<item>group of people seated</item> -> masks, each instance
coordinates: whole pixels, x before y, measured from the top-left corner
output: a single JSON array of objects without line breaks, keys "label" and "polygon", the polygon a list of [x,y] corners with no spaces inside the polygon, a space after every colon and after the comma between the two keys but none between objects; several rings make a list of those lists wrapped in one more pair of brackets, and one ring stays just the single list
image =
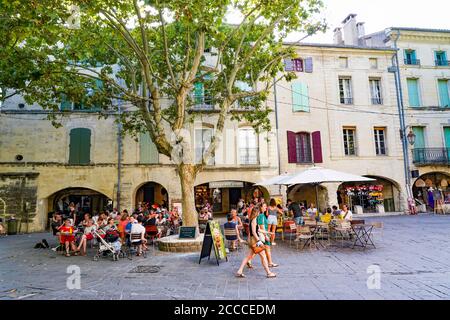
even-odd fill
[{"label": "group of people seated", "polygon": [[287,210],[288,216],[292,217],[297,225],[304,225],[304,218],[308,216],[309,217],[314,219],[319,222],[330,223],[333,219],[350,221],[353,219],[353,215],[346,204],[343,205],[341,210],[335,205],[326,209],[325,213],[322,213],[316,208],[314,203],[311,203],[307,210],[303,203],[296,202],[288,199],[287,204]]},{"label": "group of people seated", "polygon": [[[177,208],[169,212],[167,209],[156,206],[147,206],[142,206],[131,215],[126,209],[119,214],[116,209],[110,212],[106,211],[93,216],[89,213],[84,213],[80,222],[79,214],[75,213],[65,217],[59,212],[55,212],[52,217],[51,226],[53,233],[58,239],[59,246],[52,249],[56,251],[59,248],[63,249],[66,256],[75,255],[87,256],[87,245],[88,241],[99,240],[98,237],[103,238],[115,248],[118,252],[123,244],[131,245],[137,247],[137,256],[141,255],[143,250],[148,250],[147,245],[147,239],[150,235],[154,238],[159,238],[167,235],[171,233],[176,233],[181,221]],[[141,235],[137,236],[130,237],[131,235]]]}]

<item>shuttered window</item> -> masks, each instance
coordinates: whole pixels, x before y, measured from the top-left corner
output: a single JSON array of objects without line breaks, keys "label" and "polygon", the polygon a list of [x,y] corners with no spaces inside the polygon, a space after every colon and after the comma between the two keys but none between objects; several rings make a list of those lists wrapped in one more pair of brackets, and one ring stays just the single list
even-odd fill
[{"label": "shuttered window", "polygon": [[288,146],[288,162],[291,163],[305,164],[310,163],[323,163],[321,141],[321,135],[319,131],[315,132],[311,134],[306,132],[301,132],[297,133],[289,131],[287,132]]},{"label": "shuttered window", "polygon": [[150,133],[142,133],[141,132],[139,141],[140,155],[140,163],[147,164],[158,164],[159,162],[159,154],[156,146],[152,140],[149,134]]},{"label": "shuttered window", "polygon": [[301,59],[302,58],[286,59],[284,61],[285,67],[285,71],[301,72],[312,73],[313,71],[313,61],[311,57],[307,57],[309,58]]},{"label": "shuttered window", "polygon": [[348,128],[344,128],[343,130],[343,134],[344,152],[346,156],[356,156],[357,152],[356,149],[356,128],[350,128],[352,127]]},{"label": "shuttered window", "polygon": [[296,112],[310,112],[309,99],[308,90],[308,86],[304,83],[299,82],[295,82],[291,84],[292,92],[292,99],[293,111]]},{"label": "shuttered window", "polygon": [[70,130],[69,160],[69,164],[89,164],[90,162],[91,133],[91,130],[86,128],[78,128]]},{"label": "shuttered window", "polygon": [[450,81],[446,79],[440,79],[439,81],[438,79],[439,99],[441,108],[442,107],[450,107],[450,92],[449,94],[450,88]]},{"label": "shuttered window", "polygon": [[407,79],[408,92],[409,100],[409,105],[412,107],[418,107],[421,105],[420,100],[419,92],[418,81],[417,79]]}]

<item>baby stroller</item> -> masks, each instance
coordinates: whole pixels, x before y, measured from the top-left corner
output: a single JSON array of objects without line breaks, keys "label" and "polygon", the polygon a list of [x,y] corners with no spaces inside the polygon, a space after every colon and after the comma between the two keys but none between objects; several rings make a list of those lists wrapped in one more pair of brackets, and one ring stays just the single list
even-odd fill
[{"label": "baby stroller", "polygon": [[121,244],[118,230],[108,230],[106,233],[104,238],[102,238],[98,231],[94,229],[93,234],[99,243],[98,244],[98,251],[94,257],[94,261],[98,261],[101,256],[106,256],[111,255],[114,261],[118,261],[119,257],[123,259],[126,255],[125,252],[121,248]]}]

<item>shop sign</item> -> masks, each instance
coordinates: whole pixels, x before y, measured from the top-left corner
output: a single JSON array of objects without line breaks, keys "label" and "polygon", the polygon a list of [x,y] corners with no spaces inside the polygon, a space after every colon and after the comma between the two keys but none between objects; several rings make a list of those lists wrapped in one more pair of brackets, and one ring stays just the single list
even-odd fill
[{"label": "shop sign", "polygon": [[211,182],[209,183],[209,187],[210,189],[221,188],[242,188],[244,187],[244,183],[243,182],[235,181],[220,181],[218,182]]}]

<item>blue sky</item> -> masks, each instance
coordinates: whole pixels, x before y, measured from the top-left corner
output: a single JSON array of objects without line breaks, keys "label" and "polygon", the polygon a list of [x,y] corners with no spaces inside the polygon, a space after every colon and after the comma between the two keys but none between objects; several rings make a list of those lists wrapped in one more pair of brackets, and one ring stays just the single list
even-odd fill
[{"label": "blue sky", "polygon": [[[365,22],[366,34],[375,32],[391,26],[404,27],[414,27],[429,28],[450,29],[450,0],[428,0],[424,1],[414,0],[324,0],[326,7],[321,16],[326,18],[329,26],[329,31],[325,34],[319,34],[309,38],[304,42],[314,42],[329,43],[333,41],[332,30],[336,27],[340,26],[341,21],[350,13],[356,13],[358,22]],[[296,35],[292,35],[289,40],[297,40]]]}]

